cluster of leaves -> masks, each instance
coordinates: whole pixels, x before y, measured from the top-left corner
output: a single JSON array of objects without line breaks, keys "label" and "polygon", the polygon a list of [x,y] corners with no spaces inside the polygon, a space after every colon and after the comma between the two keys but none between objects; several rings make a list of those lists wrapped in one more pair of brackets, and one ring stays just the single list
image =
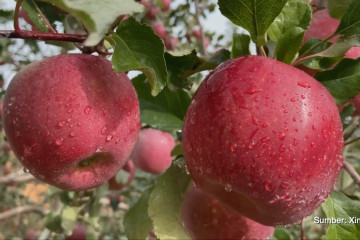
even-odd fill
[{"label": "cluster of leaves", "polygon": [[[83,50],[100,46],[113,53],[111,59],[114,69],[119,72],[138,70],[141,74],[133,78],[132,82],[138,94],[141,111],[141,121],[144,126],[148,126],[172,133],[181,143],[181,130],[184,117],[193,95],[203,78],[202,72],[214,69],[223,62],[232,58],[250,54],[250,42],[256,43],[257,52],[295,66],[303,65],[320,71],[315,77],[328,89],[340,106],[360,93],[360,59],[342,59],[346,51],[353,46],[360,46],[360,5],[357,0],[339,1],[329,0],[327,4],[330,14],[342,21],[335,33],[325,40],[311,39],[303,44],[304,33],[310,25],[312,10],[307,0],[271,0],[258,2],[254,0],[218,0],[220,12],[235,24],[247,30],[249,34],[234,34],[231,46],[216,44],[223,36],[212,33],[205,34],[212,40],[214,52],[202,56],[197,53],[199,42],[192,42],[189,34],[197,23],[198,13],[192,11],[194,3],[188,0],[178,5],[177,9],[157,16],[157,20],[164,22],[170,33],[176,34],[181,43],[174,52],[166,52],[162,41],[149,26],[143,5],[132,0],[116,0],[106,1],[86,0],[47,0],[41,1],[25,0],[22,5],[34,25],[41,31],[48,32],[48,27],[39,13],[39,9],[56,29],[61,25],[66,33],[88,34],[84,43],[72,44],[61,42],[47,42],[61,47],[63,53],[76,46]],[[181,204],[187,190],[192,183],[184,165],[180,143],[173,151],[174,161],[171,167],[161,176],[153,176],[137,171],[135,181],[127,188],[115,193],[108,190],[107,184],[93,190],[82,192],[65,192],[51,187],[43,193],[41,201],[36,202],[23,194],[27,184],[21,183],[2,184],[0,193],[1,213],[13,207],[30,204],[42,206],[47,217],[43,221],[37,217],[28,220],[24,215],[10,223],[16,226],[29,222],[25,229],[35,226],[41,233],[41,238],[69,235],[77,221],[87,226],[89,237],[93,238],[126,236],[130,239],[140,239],[151,238],[148,232],[154,231],[158,239],[184,239],[188,238],[182,227],[180,213]],[[313,215],[305,219],[303,224],[307,239],[317,239],[324,235],[329,239],[355,239],[360,236],[358,224],[331,224],[326,230],[326,225],[314,225],[313,216],[322,216],[339,218],[360,217],[359,188],[346,172],[342,172],[336,191],[328,199]],[[19,67],[32,60],[24,56],[18,57],[15,52],[10,51],[12,45],[19,44],[13,40],[7,39],[0,43],[0,60]],[[1,170],[0,177],[7,177],[9,169],[13,171],[20,167],[11,152],[2,152],[0,164],[8,167]],[[359,137],[359,130],[353,130],[354,122],[348,121],[354,109],[351,105],[342,112],[345,131],[351,133],[348,142]],[[288,229],[278,227],[273,238],[280,239],[299,239],[299,225],[295,225]],[[360,169],[358,159],[359,143],[346,145],[344,156],[356,169]],[[6,225],[2,225],[0,239],[18,234]],[[13,18],[14,12],[0,10],[0,22],[4,23]],[[202,6],[205,10],[200,13],[204,17],[216,7],[214,3],[204,1]],[[38,43],[27,41],[21,47],[30,46],[33,53],[42,52]],[[336,35],[341,35],[334,44],[327,41]],[[131,16],[128,20],[122,21],[125,15]],[[21,230],[21,237],[26,233]],[[120,179],[123,172],[118,173]]]}]

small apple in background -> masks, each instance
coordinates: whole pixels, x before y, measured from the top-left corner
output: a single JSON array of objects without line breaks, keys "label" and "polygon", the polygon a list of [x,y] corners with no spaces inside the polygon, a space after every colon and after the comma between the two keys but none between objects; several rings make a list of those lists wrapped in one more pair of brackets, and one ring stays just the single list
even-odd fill
[{"label": "small apple in background", "polygon": [[167,50],[173,50],[177,47],[178,43],[178,39],[176,37],[168,36],[164,41],[165,46]]},{"label": "small apple in background", "polygon": [[168,11],[170,9],[171,1],[173,0],[162,0],[162,6],[161,10],[164,11]]},{"label": "small apple in background", "polygon": [[162,39],[166,39],[167,35],[166,29],[163,23],[159,22],[155,22],[152,24],[152,28],[157,35]]},{"label": "small apple in background", "polygon": [[[305,43],[308,39],[313,38],[325,39],[335,32],[341,22],[338,19],[332,18],[329,14],[327,9],[322,9],[313,14],[312,18],[311,23],[308,29],[305,33],[303,42]],[[345,58],[349,58],[354,59],[360,57],[360,47],[355,46],[355,47],[350,48],[346,53],[344,57]],[[335,38],[330,39],[330,42],[334,42],[340,37],[338,36],[333,37]]]},{"label": "small apple in background", "polygon": [[310,214],[327,198],[328,194],[332,191],[343,161],[342,157],[343,139],[342,126],[338,110],[333,98],[323,85],[302,71],[273,59],[257,56],[246,56],[224,62],[201,83],[187,111],[182,132],[182,140],[185,163],[196,186],[205,192],[212,195],[243,215],[262,224],[271,226],[291,224],[301,220]]},{"label": "small apple in background", "polygon": [[262,225],[243,216],[231,209],[215,198],[203,192],[195,187],[194,187],[188,191],[182,206],[181,215],[184,228],[192,239],[241,239],[261,240],[270,239],[275,229],[272,227]]},{"label": "small apple in background", "polygon": [[113,177],[108,181],[109,185],[109,190],[120,190],[129,185],[130,185],[133,180],[135,176],[135,167],[132,160],[128,160],[124,167],[122,169],[130,174],[126,182],[122,183],[117,182],[116,180],[116,176]]},{"label": "small apple in background", "polygon": [[66,240],[86,240],[87,238],[87,234],[86,227],[83,225],[79,224],[75,224],[72,234],[70,236],[66,237]]},{"label": "small apple in background", "polygon": [[154,174],[159,174],[163,172],[171,165],[172,159],[171,152],[175,145],[175,141],[171,135],[165,132],[151,128],[147,128],[140,131],[138,142],[136,144],[130,158],[132,159],[136,167],[146,172]]},{"label": "small apple in background", "polygon": [[[193,36],[199,40],[201,39],[201,34],[200,29],[194,29],[192,33]],[[208,38],[206,37],[204,37],[204,45],[206,49],[210,44],[210,42]]]},{"label": "small apple in background", "polygon": [[37,240],[39,239],[39,235],[36,231],[29,229],[31,230],[27,230],[26,233],[24,240]]},{"label": "small apple in background", "polygon": [[139,105],[136,93],[128,77],[123,73],[115,73],[110,61],[100,57],[82,54],[64,54],[30,64],[19,71],[10,83],[5,95],[3,113],[5,133],[15,154],[26,169],[37,178],[62,189],[75,191],[97,187],[110,179],[123,167],[129,157],[138,137],[141,126],[139,116]]}]

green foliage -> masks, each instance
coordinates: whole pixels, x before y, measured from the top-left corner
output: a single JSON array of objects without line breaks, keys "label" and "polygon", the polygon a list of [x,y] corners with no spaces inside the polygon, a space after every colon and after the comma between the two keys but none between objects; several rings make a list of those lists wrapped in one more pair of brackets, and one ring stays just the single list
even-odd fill
[{"label": "green foliage", "polygon": [[114,52],[112,60],[115,70],[119,72],[133,70],[141,70],[147,77],[151,86],[151,93],[154,97],[163,89],[166,84],[167,78],[167,71],[164,56],[164,46],[161,40],[153,31],[150,27],[143,24],[141,24],[134,19],[130,18],[122,23],[118,28],[115,35],[105,38],[114,46]]},{"label": "green foliage", "polygon": [[360,2],[356,0],[351,0],[338,27],[336,31],[336,34],[343,34],[347,35],[352,34],[360,34]]},{"label": "green foliage", "polygon": [[84,42],[85,46],[94,46],[98,44],[106,33],[111,25],[119,16],[127,14],[131,14],[143,11],[143,6],[131,0],[104,0],[100,2],[96,0],[44,0],[70,13],[81,20],[81,21],[86,27],[89,32],[89,35],[86,41]]},{"label": "green foliage", "polygon": [[349,198],[343,194],[335,191],[329,197],[322,206],[327,218],[332,218],[336,220],[343,220],[342,223],[333,224],[329,224],[328,230],[326,235],[326,239],[359,239],[360,235],[360,225],[356,221],[360,216],[360,204],[358,200],[353,200]]},{"label": "green foliage", "polygon": [[247,55],[250,55],[250,38],[248,35],[244,34],[234,34],[233,37],[233,42],[231,54],[231,58],[234,58]]},{"label": "green foliage", "polygon": [[173,163],[171,167],[162,175],[158,179],[156,184],[150,196],[149,203],[148,213],[153,222],[156,236],[161,239],[189,239],[189,238],[182,227],[182,222],[180,214],[181,207],[184,194],[191,183],[190,176],[186,174],[185,168],[179,166],[177,163]]},{"label": "green foliage", "polygon": [[360,93],[360,59],[355,60],[351,59],[343,59],[337,66],[332,69],[316,74],[315,77],[318,80],[325,86],[332,95],[338,105],[344,104],[351,99]]},{"label": "green foliage", "polygon": [[263,46],[266,42],[265,34],[271,24],[281,11],[285,4],[286,4],[287,0],[270,0],[266,1],[246,0],[219,0],[218,3],[221,13],[228,18],[234,23],[240,26],[249,31],[252,40],[259,46]]},{"label": "green foliage", "polygon": [[348,5],[350,1],[351,0],[340,0],[342,1],[336,0],[328,0],[328,9],[330,16],[334,17],[332,18],[336,18],[340,20],[341,20]]}]

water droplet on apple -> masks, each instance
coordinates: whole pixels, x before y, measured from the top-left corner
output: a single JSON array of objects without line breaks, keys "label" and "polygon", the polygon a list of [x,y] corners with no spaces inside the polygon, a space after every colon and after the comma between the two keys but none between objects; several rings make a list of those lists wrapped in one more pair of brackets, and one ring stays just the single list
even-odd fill
[{"label": "water droplet on apple", "polygon": [[286,183],[282,183],[281,186],[283,189],[287,189],[288,188],[288,184]]},{"label": "water droplet on apple", "polygon": [[232,143],[231,142],[230,147],[231,152],[235,152],[237,147],[237,144],[236,143]]},{"label": "water droplet on apple", "polygon": [[120,138],[116,138],[115,143],[116,145],[120,140]]},{"label": "water droplet on apple", "polygon": [[225,188],[224,188],[226,192],[231,192],[232,190],[232,186],[229,184],[225,184]]},{"label": "water droplet on apple", "polygon": [[281,132],[281,133],[278,134],[278,137],[280,140],[284,140],[286,136],[285,134]]},{"label": "water droplet on apple", "polygon": [[90,106],[86,106],[84,110],[84,113],[87,115],[89,115],[92,109],[92,107]]},{"label": "water droplet on apple", "polygon": [[309,83],[305,82],[298,81],[298,84],[297,85],[304,88],[311,88],[311,85]]},{"label": "water droplet on apple", "polygon": [[105,135],[104,134],[106,133],[107,127],[105,125],[101,130],[101,134]]},{"label": "water droplet on apple", "polygon": [[72,130],[69,134],[70,137],[75,137],[75,132],[73,131]]},{"label": "water droplet on apple", "polygon": [[264,137],[260,140],[264,143],[266,143],[270,141],[270,137]]},{"label": "water droplet on apple", "polygon": [[284,144],[281,144],[279,148],[280,153],[281,152],[284,152],[285,151],[285,147]]},{"label": "water droplet on apple", "polygon": [[264,187],[266,191],[271,191],[272,190],[272,186],[269,182],[265,181],[263,184]]},{"label": "water droplet on apple", "polygon": [[301,98],[304,99],[305,99],[305,95],[303,94],[301,94]]},{"label": "water droplet on apple", "polygon": [[29,173],[30,172],[29,169],[25,168],[23,168],[23,172],[25,173]]},{"label": "water droplet on apple", "polygon": [[298,141],[295,137],[293,141],[293,146],[296,146],[298,143]]},{"label": "water droplet on apple", "polygon": [[57,146],[61,146],[63,144],[63,140],[64,140],[61,136],[59,139],[58,137],[55,141],[55,143]]},{"label": "water droplet on apple", "polygon": [[65,122],[63,121],[59,121],[57,125],[60,129],[61,128],[65,125]]},{"label": "water droplet on apple", "polygon": [[112,140],[111,139],[114,137],[112,135],[108,135],[106,138],[107,143],[108,142]]}]

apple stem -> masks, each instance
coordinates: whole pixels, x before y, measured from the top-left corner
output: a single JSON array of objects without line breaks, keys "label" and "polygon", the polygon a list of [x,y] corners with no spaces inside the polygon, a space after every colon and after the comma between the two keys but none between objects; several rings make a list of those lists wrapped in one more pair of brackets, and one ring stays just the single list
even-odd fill
[{"label": "apple stem", "polygon": [[44,21],[49,30],[53,33],[57,33],[56,31],[49,22],[48,20],[42,12],[34,0],[32,0],[33,5],[34,3],[35,8],[41,17]]},{"label": "apple stem", "polygon": [[301,236],[301,240],[305,240],[306,239],[305,236],[305,232],[304,231],[303,220],[300,225]]},{"label": "apple stem", "polygon": [[205,39],[205,38],[202,26],[200,19],[201,11],[199,3],[199,0],[196,0],[194,1],[195,5],[195,13],[196,21],[199,27],[200,35],[200,53],[205,56],[207,56],[208,55],[206,50]]},{"label": "apple stem", "polygon": [[67,34],[65,34],[46,32],[22,31],[0,30],[0,38],[17,38],[22,39],[43,40],[53,40],[58,41],[77,42],[84,42],[87,37],[87,35]]},{"label": "apple stem", "polygon": [[359,175],[353,166],[349,163],[345,161],[344,160],[343,165],[344,169],[347,171],[352,178],[356,184],[360,186],[360,177]]},{"label": "apple stem", "polygon": [[25,0],[18,0],[16,3],[14,17],[14,28],[16,32],[21,32],[21,30],[19,24],[19,16],[20,8],[22,4],[22,2]]},{"label": "apple stem", "polygon": [[265,50],[263,46],[257,46],[257,51],[259,56],[260,55],[266,57],[267,57],[266,51]]}]

